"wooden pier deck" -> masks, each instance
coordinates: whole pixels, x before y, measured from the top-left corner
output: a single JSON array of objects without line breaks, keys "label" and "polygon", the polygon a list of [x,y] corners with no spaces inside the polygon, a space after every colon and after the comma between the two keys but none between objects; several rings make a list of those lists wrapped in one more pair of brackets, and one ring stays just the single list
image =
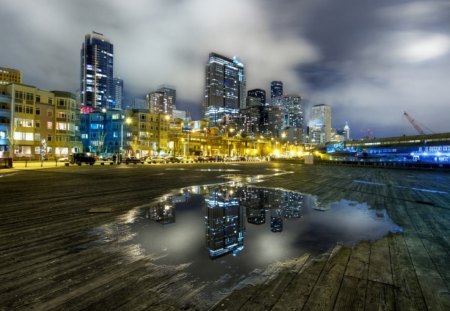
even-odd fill
[{"label": "wooden pier deck", "polygon": [[[437,172],[377,169],[269,163],[263,164],[249,163],[235,165],[230,168],[241,170],[237,174],[253,175],[270,173],[269,169],[290,170],[292,174],[266,178],[260,186],[278,187],[316,195],[322,201],[345,199],[368,203],[371,207],[386,209],[390,217],[404,229],[403,233],[391,234],[381,240],[362,242],[350,248],[338,246],[319,256],[306,255],[290,262],[260,284],[248,285],[235,291],[220,301],[192,302],[191,298],[196,289],[190,285],[182,268],[156,265],[135,247],[122,241],[125,236],[111,232],[111,239],[98,243],[99,235],[93,229],[113,223],[134,207],[148,203],[154,198],[180,187],[220,181],[218,168],[229,169],[228,165],[216,164],[103,167],[67,167],[10,173],[0,172],[0,310],[202,310],[206,309],[223,310],[450,310],[450,174]],[[101,208],[93,213],[91,208]]]}]

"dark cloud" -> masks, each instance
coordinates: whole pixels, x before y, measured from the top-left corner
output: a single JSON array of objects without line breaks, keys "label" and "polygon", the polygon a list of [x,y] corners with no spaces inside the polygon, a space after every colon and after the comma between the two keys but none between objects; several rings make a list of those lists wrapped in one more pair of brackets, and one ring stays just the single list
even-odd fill
[{"label": "dark cloud", "polygon": [[331,105],[333,110],[333,126],[340,128],[348,120],[355,135],[370,127],[375,136],[410,134],[415,132],[402,116],[403,109],[435,131],[449,131],[448,116],[450,112],[448,78],[450,43],[450,8],[447,1],[414,1],[366,0],[238,1],[201,0],[181,1],[153,0],[109,1],[105,0],[89,1],[28,0],[14,1],[1,0],[0,25],[2,32],[2,43],[0,47],[1,65],[23,70],[24,82],[45,89],[77,90],[79,84],[80,48],[85,34],[93,30],[104,33],[115,46],[115,74],[124,79],[128,94],[143,94],[164,83],[176,86],[182,106],[198,112],[204,89],[204,68],[208,53],[213,51],[230,56],[238,55],[247,67],[248,88],[269,88],[270,80],[283,80],[288,93],[299,93],[305,96],[311,104],[325,102]]}]

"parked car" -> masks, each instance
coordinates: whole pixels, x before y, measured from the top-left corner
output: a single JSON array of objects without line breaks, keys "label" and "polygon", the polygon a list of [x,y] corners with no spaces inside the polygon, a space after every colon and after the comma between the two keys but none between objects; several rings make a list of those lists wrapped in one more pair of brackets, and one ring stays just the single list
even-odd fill
[{"label": "parked car", "polygon": [[133,163],[133,164],[137,164],[139,163],[144,164],[144,161],[136,157],[133,156],[125,158],[124,163],[128,165],[128,164]]},{"label": "parked car", "polygon": [[166,157],[165,160],[166,163],[178,163],[182,162],[182,158],[181,157],[169,156],[170,157]]},{"label": "parked car", "polygon": [[73,164],[82,165],[80,164],[85,163],[91,165],[92,165],[96,162],[96,158],[86,153],[73,153],[71,157],[70,163]]},{"label": "parked car", "polygon": [[160,163],[166,163],[166,159],[161,157],[152,157],[154,158],[150,158],[146,161],[149,163],[157,164]]},{"label": "parked car", "polygon": [[69,162],[70,161],[69,157],[61,157],[56,161],[61,162]]}]

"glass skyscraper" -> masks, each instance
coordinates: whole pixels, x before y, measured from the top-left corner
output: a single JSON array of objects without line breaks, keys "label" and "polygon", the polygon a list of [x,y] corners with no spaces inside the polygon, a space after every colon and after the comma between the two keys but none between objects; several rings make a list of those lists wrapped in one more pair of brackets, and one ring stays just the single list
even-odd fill
[{"label": "glass skyscraper", "polygon": [[282,81],[272,81],[271,84],[271,99],[278,98],[283,96],[283,85]]},{"label": "glass skyscraper", "polygon": [[114,77],[114,96],[115,108],[122,108],[123,100],[123,85],[124,87],[123,80],[121,79],[116,77],[115,79]]},{"label": "glass skyscraper", "polygon": [[205,97],[203,105],[204,114],[206,118],[210,119],[211,123],[215,125],[226,122],[226,116],[233,117],[233,115],[238,115],[239,109],[245,107],[246,83],[244,65],[236,58],[231,59],[215,53],[210,53],[206,69],[206,78]]},{"label": "glass skyscraper", "polygon": [[113,61],[114,57],[113,44],[101,33],[94,32],[85,35],[85,39],[82,45],[81,52],[80,91],[80,97],[83,113],[89,113],[97,108],[115,108],[115,103],[113,67]]}]

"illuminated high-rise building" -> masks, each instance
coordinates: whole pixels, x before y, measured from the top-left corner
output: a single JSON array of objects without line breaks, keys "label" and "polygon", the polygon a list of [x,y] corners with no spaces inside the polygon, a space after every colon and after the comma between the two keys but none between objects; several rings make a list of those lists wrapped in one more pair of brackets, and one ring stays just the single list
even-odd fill
[{"label": "illuminated high-rise building", "polygon": [[212,125],[216,125],[222,123],[226,123],[228,119],[238,115],[239,109],[245,107],[245,98],[246,82],[244,69],[244,65],[236,58],[231,59],[227,57],[214,53],[210,53],[206,67],[205,96],[203,104],[203,110],[205,117],[209,119]]},{"label": "illuminated high-rise building", "polygon": [[264,106],[266,103],[266,93],[264,90],[260,89],[252,89],[247,92],[247,96],[250,97],[254,98],[258,98],[261,106]]},{"label": "illuminated high-rise building", "polygon": [[176,109],[176,91],[175,87],[167,85],[160,85],[157,90],[157,91],[164,92],[166,97],[167,97],[169,102],[171,103],[172,109]]},{"label": "illuminated high-rise building", "polygon": [[175,89],[166,90],[162,89],[157,89],[159,90],[147,94],[146,98],[147,106],[151,113],[156,113],[172,115],[173,113],[174,107]]},{"label": "illuminated high-rise building", "polygon": [[271,84],[271,99],[278,98],[283,96],[283,85],[282,81],[272,81]]},{"label": "illuminated high-rise building", "polygon": [[81,50],[80,92],[80,99],[83,113],[91,113],[95,108],[115,108],[114,79],[113,71],[114,57],[113,44],[101,33],[93,32],[86,35]]},{"label": "illuminated high-rise building", "polygon": [[18,84],[22,83],[22,78],[21,73],[19,70],[10,68],[0,67],[0,84],[18,83]]},{"label": "illuminated high-rise building", "polygon": [[119,78],[114,78],[114,97],[115,107],[118,108],[124,108],[122,107],[123,103],[123,80]]},{"label": "illuminated high-rise building", "polygon": [[324,144],[331,140],[331,107],[325,104],[319,104],[312,107],[309,124],[309,128],[310,142],[314,144]]}]

